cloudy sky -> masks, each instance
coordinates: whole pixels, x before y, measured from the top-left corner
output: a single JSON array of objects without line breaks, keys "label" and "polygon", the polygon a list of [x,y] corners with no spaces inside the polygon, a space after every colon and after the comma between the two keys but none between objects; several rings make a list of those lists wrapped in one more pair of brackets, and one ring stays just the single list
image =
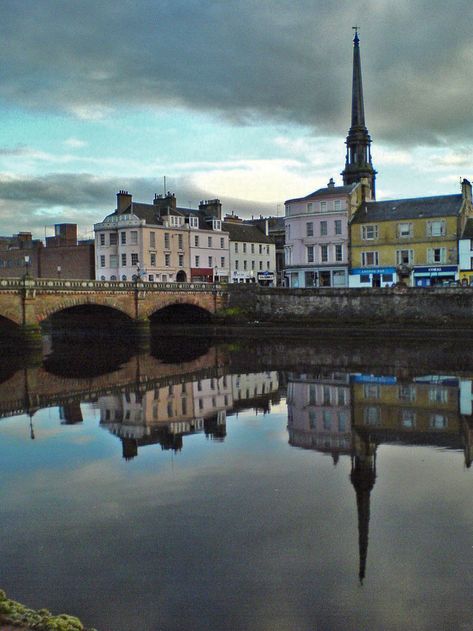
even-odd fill
[{"label": "cloudy sky", "polygon": [[459,177],[473,178],[471,156],[473,71],[472,0],[453,0],[447,4],[428,0],[219,0],[2,0],[0,6],[0,35],[2,43],[0,162],[0,235],[30,229],[38,238],[51,233],[54,222],[78,222],[82,236],[91,236],[92,225],[114,209],[117,189],[128,189],[137,201],[150,202],[155,192],[163,192],[163,177],[181,205],[196,206],[200,199],[220,197],[225,211],[236,211],[245,216],[262,213],[282,214],[286,198],[308,194],[334,177],[338,184],[344,164],[344,143],[350,123],[353,24],[360,25],[366,121],[373,140],[373,164],[378,171],[377,198],[459,192]]}]

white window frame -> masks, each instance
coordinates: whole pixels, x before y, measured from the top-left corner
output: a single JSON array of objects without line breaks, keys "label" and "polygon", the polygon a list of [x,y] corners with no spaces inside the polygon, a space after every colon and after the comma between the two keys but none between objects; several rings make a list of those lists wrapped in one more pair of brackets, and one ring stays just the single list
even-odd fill
[{"label": "white window frame", "polygon": [[[375,267],[379,265],[379,251],[363,251],[361,254],[361,266],[369,268],[370,267]],[[374,262],[367,262],[371,257]]]},{"label": "white window frame", "polygon": [[379,226],[376,224],[361,225],[361,236],[362,240],[374,240],[378,239],[379,233]]}]

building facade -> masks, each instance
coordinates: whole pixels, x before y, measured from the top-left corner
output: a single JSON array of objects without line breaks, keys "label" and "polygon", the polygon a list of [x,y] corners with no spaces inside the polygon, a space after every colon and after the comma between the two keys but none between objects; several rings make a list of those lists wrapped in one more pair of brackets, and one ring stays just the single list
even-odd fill
[{"label": "building facade", "polygon": [[223,230],[229,235],[230,243],[230,274],[229,283],[258,283],[264,285],[274,285],[276,281],[276,262],[275,243],[264,231],[248,222],[244,222],[238,217],[234,215],[227,215],[223,224]]},{"label": "building facade", "polygon": [[350,287],[384,287],[400,281],[411,286],[429,286],[453,282],[458,279],[458,240],[472,211],[471,186],[467,179],[462,181],[462,194],[376,202],[365,201],[352,218],[350,225],[351,256]]},{"label": "building facade", "polygon": [[330,287],[347,287],[349,262],[348,223],[350,217],[361,201],[362,186],[359,182],[345,186],[336,186],[331,178],[327,186],[301,198],[290,199],[285,202],[285,273],[287,286],[295,288]]},{"label": "building facade", "polygon": [[192,281],[211,282],[228,279],[229,265],[228,237],[221,229],[221,206],[217,199],[201,203],[198,210],[177,207],[175,195],[169,193],[165,196],[156,195],[153,204],[135,203],[128,192],[120,191],[117,195],[117,208],[100,223],[95,224],[96,266],[96,279],[113,281],[139,279],[150,282],[188,282]]}]

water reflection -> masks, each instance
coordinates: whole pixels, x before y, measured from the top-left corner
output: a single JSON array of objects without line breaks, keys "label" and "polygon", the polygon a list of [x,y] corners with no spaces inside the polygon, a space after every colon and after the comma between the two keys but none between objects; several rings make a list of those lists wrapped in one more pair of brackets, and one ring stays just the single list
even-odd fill
[{"label": "water reflection", "polygon": [[[96,626],[122,631],[133,627],[134,593],[144,594],[138,603],[143,616],[165,629],[221,629],[223,619],[232,620],[231,628],[277,628],[274,611],[285,628],[375,629],[427,629],[460,628],[470,613],[460,607],[469,589],[469,575],[453,573],[446,581],[453,606],[442,604],[452,620],[432,619],[428,611],[436,607],[431,564],[441,564],[443,547],[433,543],[429,563],[411,568],[409,584],[423,610],[411,628],[402,606],[396,614],[385,614],[386,602],[395,595],[387,583],[400,578],[386,560],[401,559],[406,566],[423,536],[426,522],[432,531],[447,532],[453,523],[463,527],[456,540],[455,558],[459,564],[469,539],[464,526],[473,521],[470,494],[473,429],[473,366],[464,352],[460,370],[455,371],[451,348],[429,366],[428,355],[409,345],[397,349],[395,356],[384,346],[371,351],[372,364],[362,344],[269,342],[202,338],[196,346],[182,339],[174,346],[169,338],[150,353],[97,346],[86,349],[89,359],[71,370],[71,347],[56,344],[42,363],[28,361],[0,374],[0,459],[6,484],[0,493],[6,537],[0,547],[5,569],[5,587],[16,597],[26,599],[39,592],[37,604],[71,610]],[[132,588],[122,604],[104,605],[97,585],[59,594],[49,587],[57,571],[62,579],[81,568],[82,545],[95,550],[89,572],[97,572],[103,586],[114,581],[126,565],[126,581]],[[214,602],[203,599],[204,618],[192,614],[193,591],[204,573],[206,592],[223,589],[217,617]],[[160,452],[180,455],[182,471],[168,474]],[[15,567],[27,561],[42,570],[18,578]],[[164,590],[167,583],[173,586],[159,602],[152,600],[157,585]],[[122,551],[129,546],[147,551],[138,559]],[[38,514],[48,523],[48,531],[62,533],[50,542]],[[95,532],[100,532],[105,552],[94,548]],[[28,424],[21,436],[15,429],[23,414]],[[412,545],[402,539],[407,515]],[[52,571],[41,560],[47,547]],[[59,549],[65,566],[61,574],[56,557]],[[209,439],[204,453],[199,437]],[[101,355],[99,371],[93,353]],[[75,528],[65,518],[70,510]],[[52,514],[41,513],[45,502]],[[165,540],[166,550],[154,544]],[[448,491],[438,481],[448,481]]]}]

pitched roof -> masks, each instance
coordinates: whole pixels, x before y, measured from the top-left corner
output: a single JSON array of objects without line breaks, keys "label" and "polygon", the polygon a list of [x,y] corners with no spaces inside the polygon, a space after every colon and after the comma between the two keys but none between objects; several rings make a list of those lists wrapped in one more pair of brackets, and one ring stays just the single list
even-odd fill
[{"label": "pitched roof", "polygon": [[378,221],[387,221],[399,219],[414,219],[422,217],[433,217],[454,216],[459,214],[463,201],[463,196],[460,194],[393,200],[364,202],[359,208],[354,215],[351,222],[357,224]]},{"label": "pitched roof", "polygon": [[349,185],[325,187],[317,190],[310,194],[303,197],[289,199],[284,203],[290,203],[309,200],[314,198],[327,196],[332,195],[344,195],[348,194],[353,190],[357,183],[353,183]]},{"label": "pitched roof", "polygon": [[222,227],[223,230],[229,233],[230,241],[264,243],[270,244],[275,242],[267,236],[259,229],[255,225],[230,222],[223,222]]}]

